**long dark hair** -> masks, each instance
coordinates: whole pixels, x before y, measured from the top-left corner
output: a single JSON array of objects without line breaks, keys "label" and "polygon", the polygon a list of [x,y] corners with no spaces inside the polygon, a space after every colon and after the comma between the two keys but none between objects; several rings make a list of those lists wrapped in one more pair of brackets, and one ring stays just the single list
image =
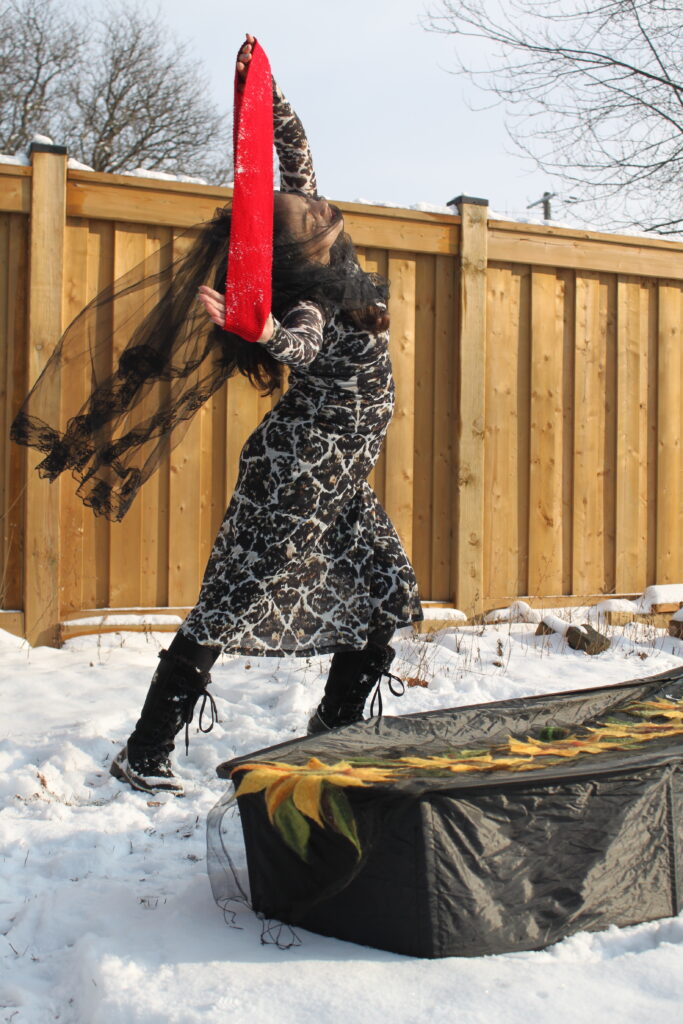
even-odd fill
[{"label": "long dark hair", "polygon": [[[11,437],[15,442],[37,448],[44,456],[37,468],[41,476],[52,480],[68,469],[79,482],[78,495],[93,511],[114,521],[122,519],[140,487],[181,437],[196,412],[232,374],[239,372],[268,394],[280,385],[282,368],[264,347],[215,328],[197,299],[198,286],[213,281],[217,291],[224,288],[231,219],[230,212],[220,208],[210,222],[203,224],[188,247],[173,240],[97,295],[66,330],[11,425]],[[361,271],[350,238],[341,234],[330,249],[330,263],[325,266],[306,257],[306,244],[291,238],[276,224],[273,267],[273,313],[278,320],[295,304],[305,298],[319,303],[326,314],[341,313],[363,329],[380,331],[388,294],[385,280]],[[68,367],[73,380],[88,380],[90,392],[83,396],[75,389],[61,390],[62,401],[54,409],[54,395],[60,393],[61,368]]]},{"label": "long dark hair", "polygon": [[[272,313],[279,321],[294,305],[303,300],[316,301],[328,317],[337,312],[348,318],[358,329],[377,334],[389,328],[388,283],[379,275],[366,273],[360,267],[351,238],[343,231],[331,246],[329,263],[323,264],[311,258],[307,253],[341,220],[341,213],[332,206],[335,215],[332,223],[315,235],[302,240],[294,237],[285,225],[277,219],[277,206],[274,227],[272,286],[273,292]],[[249,342],[215,325],[213,333],[222,346],[228,376],[239,373],[245,376],[264,394],[271,394],[282,385],[283,365],[272,357],[265,346]],[[219,210],[212,223],[226,234],[226,253],[229,242],[230,224],[230,211]],[[220,262],[213,285],[216,291],[224,293],[227,264],[227,254]]]}]

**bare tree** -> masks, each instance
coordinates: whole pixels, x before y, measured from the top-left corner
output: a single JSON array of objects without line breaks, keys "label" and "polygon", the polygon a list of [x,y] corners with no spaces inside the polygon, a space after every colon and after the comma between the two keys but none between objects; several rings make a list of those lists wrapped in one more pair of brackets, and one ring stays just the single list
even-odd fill
[{"label": "bare tree", "polygon": [[[505,105],[509,115],[508,130],[516,145],[546,171],[560,175],[586,203],[587,214],[608,210],[612,221],[665,233],[683,231],[683,6],[680,0],[479,0],[439,0],[427,17],[427,28],[455,36],[459,70]],[[472,39],[485,41],[484,47],[471,43]]]},{"label": "bare tree", "polygon": [[158,16],[128,1],[111,4],[100,19],[93,19],[87,7],[82,9],[77,21],[62,14],[63,0],[6,0],[0,11],[0,89],[5,65],[8,77],[27,66],[10,98],[0,101],[0,148],[10,152],[26,145],[37,130],[68,146],[69,154],[98,171],[121,172],[138,168],[201,177],[217,183],[227,180],[231,166],[231,143],[226,117],[210,99],[206,75],[186,45],[175,40]]},{"label": "bare tree", "polygon": [[65,102],[66,78],[73,67],[79,64],[84,45],[84,30],[76,21],[63,13],[52,0],[6,0],[0,4],[0,152],[13,153],[26,147],[35,132],[48,133],[54,124],[55,114]]},{"label": "bare tree", "polygon": [[207,97],[209,90],[206,78],[184,44],[175,42],[156,15],[150,16],[128,2],[112,8],[97,26],[86,48],[86,59],[69,78],[70,105],[62,126],[62,133],[72,154],[96,170],[116,172],[142,165],[148,169],[202,176],[215,180],[228,173],[230,141],[225,118]]}]

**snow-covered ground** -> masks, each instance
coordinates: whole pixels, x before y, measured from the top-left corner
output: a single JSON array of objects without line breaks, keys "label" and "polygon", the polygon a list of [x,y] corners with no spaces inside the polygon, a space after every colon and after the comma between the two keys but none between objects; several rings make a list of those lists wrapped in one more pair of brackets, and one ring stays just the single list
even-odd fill
[{"label": "snow-covered ground", "polygon": [[[109,777],[108,764],[133,725],[165,635],[124,632],[74,639],[63,649],[32,648],[0,631],[0,797],[0,963],[0,1022],[19,1024],[250,1024],[267,1020],[282,1024],[336,1024],[343,1021],[448,1024],[609,1021],[638,1024],[679,1019],[683,996],[683,916],[628,928],[575,936],[545,951],[474,959],[416,960],[301,932],[302,945],[286,950],[260,943],[260,923],[246,910],[236,916],[239,929],[228,927],[212,900],[204,861],[206,813],[225,789],[213,772],[220,760],[298,735],[321,692],[326,660],[224,658],[213,671],[221,721],[209,736],[192,735],[189,757],[177,756],[188,790],[184,799],[135,793]],[[683,643],[654,628],[634,624],[609,630],[612,648],[594,659],[569,648],[561,635],[535,636],[535,624],[506,622],[477,627],[453,626],[431,637],[398,637],[398,674],[423,678],[430,686],[410,688],[402,701],[387,697],[390,712],[411,712],[619,681],[660,672],[683,661]],[[583,622],[581,609],[561,613]],[[241,860],[236,821],[234,857]]]}]

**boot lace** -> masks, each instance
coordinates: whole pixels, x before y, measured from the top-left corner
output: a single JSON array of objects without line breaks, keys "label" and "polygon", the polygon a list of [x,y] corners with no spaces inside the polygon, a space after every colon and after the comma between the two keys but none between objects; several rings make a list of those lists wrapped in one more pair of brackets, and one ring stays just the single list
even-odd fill
[{"label": "boot lace", "polygon": [[[381,718],[383,713],[383,705],[381,687],[384,681],[388,687],[390,692],[393,696],[400,697],[404,695],[406,687],[404,681],[400,678],[388,671],[388,669],[383,669],[373,693],[370,708],[370,718],[376,717]],[[375,716],[375,706],[377,706],[377,713]]]},{"label": "boot lace", "polygon": [[[192,721],[197,701],[202,698],[199,714],[198,727],[202,733],[208,733],[212,731],[214,725],[219,721],[217,707],[214,697],[207,688],[211,681],[210,673],[199,669],[188,661],[170,653],[165,649],[159,652],[160,659],[182,664],[191,671],[192,675],[191,679],[178,679],[176,683],[178,687],[182,718],[185,729],[185,745],[186,757],[189,753],[189,727]],[[208,714],[208,725],[202,724],[208,702],[209,707]]]},{"label": "boot lace", "polygon": [[[213,727],[218,721],[217,705],[213,696],[207,687],[211,680],[210,673],[197,671],[197,675],[202,684],[202,688],[188,692],[183,708],[185,731],[185,744],[186,756],[189,755],[189,727],[192,721],[196,704],[199,698],[202,697],[198,720],[198,729],[203,733],[208,733],[212,731]],[[203,725],[203,719],[208,701],[209,708],[208,716],[209,718],[208,725]]]}]

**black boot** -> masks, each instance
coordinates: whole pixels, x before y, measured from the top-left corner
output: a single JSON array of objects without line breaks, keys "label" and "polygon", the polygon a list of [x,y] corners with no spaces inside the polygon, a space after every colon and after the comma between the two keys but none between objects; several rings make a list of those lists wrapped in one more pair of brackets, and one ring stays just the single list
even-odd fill
[{"label": "black boot", "polygon": [[[394,679],[403,686],[402,682],[388,671],[396,653],[390,646],[368,643],[364,649],[339,652],[333,656],[323,698],[308,723],[307,734],[313,735],[363,720],[363,712],[367,698],[380,681],[382,676],[388,676],[392,693],[399,696],[404,690],[395,690],[391,684]],[[381,696],[378,689],[378,712],[381,716]]]},{"label": "black boot", "polygon": [[186,750],[189,742],[189,727],[197,701],[203,696],[202,712],[208,699],[212,719],[207,729],[202,726],[200,713],[200,729],[204,732],[210,731],[216,718],[215,702],[206,688],[211,681],[209,670],[220,649],[199,645],[179,632],[168,650],[162,650],[159,655],[161,662],[154,675],[138,721],[126,745],[114,759],[110,768],[111,774],[122,781],[128,782],[133,788],[149,792],[164,790],[180,794],[184,791],[181,782],[174,776],[170,762],[170,755],[174,748],[174,738],[184,725],[186,730]]}]

